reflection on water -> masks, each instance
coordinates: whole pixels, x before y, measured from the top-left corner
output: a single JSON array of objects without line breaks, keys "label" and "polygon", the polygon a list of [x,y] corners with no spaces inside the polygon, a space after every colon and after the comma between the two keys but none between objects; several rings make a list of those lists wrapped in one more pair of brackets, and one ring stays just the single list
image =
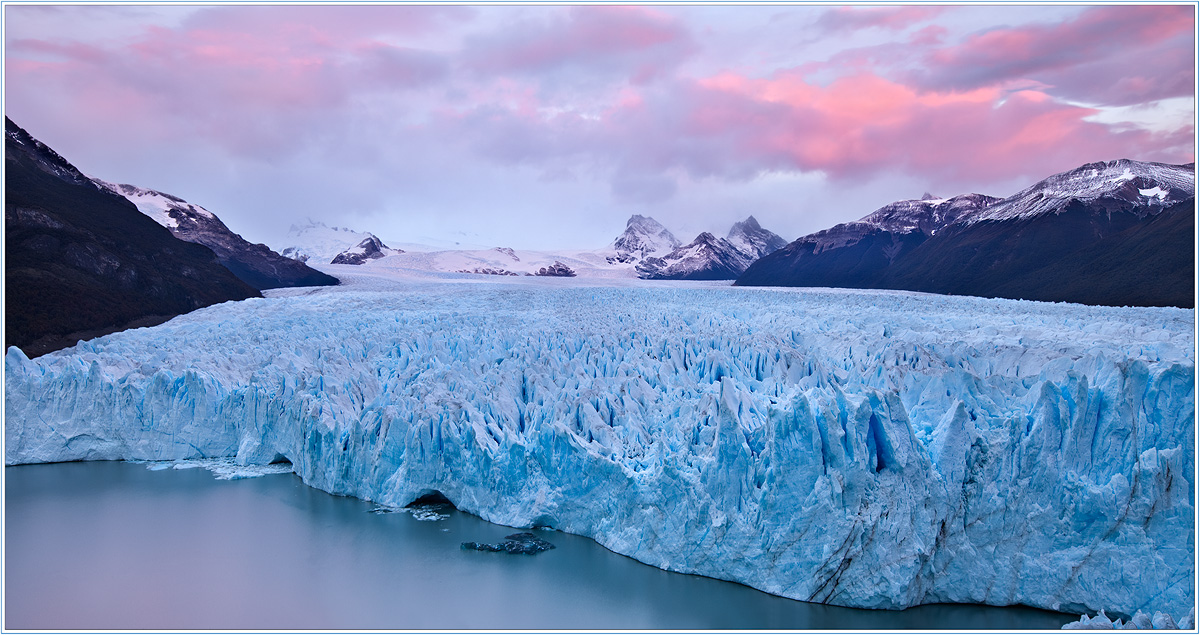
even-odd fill
[{"label": "reflection on water", "polygon": [[368,513],[378,507],[356,499],[332,496],[306,486],[290,473],[236,481],[219,481],[203,469],[151,471],[140,465],[101,462],[6,467],[5,629],[713,629],[1057,629],[1074,616],[1022,608],[934,605],[902,611],[866,611],[803,603],[768,595],[741,585],[663,571],[615,554],[587,539],[551,531],[533,531],[558,547],[532,557],[460,549],[463,541],[496,542],[514,531],[451,509],[441,521],[419,520],[409,513]]}]

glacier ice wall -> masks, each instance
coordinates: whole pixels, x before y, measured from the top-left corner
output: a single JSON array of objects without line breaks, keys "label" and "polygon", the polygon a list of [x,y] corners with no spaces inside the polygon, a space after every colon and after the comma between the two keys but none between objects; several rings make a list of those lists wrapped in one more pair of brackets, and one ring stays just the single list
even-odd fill
[{"label": "glacier ice wall", "polygon": [[1194,603],[1194,316],[1189,310],[1091,307],[890,292],[674,286],[580,286],[554,280],[479,284],[360,280],[350,284],[209,307],[153,328],[115,334],[31,361],[13,347],[5,357],[6,464],[102,458],[152,460],[234,457],[243,465],[288,459],[306,484],[398,507],[436,489],[465,511],[508,526],[548,526],[591,537],[609,548],[655,566],[732,580],[792,598],[857,607],[896,608],[931,602],[1017,603],[1074,612],[1160,610],[1182,615]]}]

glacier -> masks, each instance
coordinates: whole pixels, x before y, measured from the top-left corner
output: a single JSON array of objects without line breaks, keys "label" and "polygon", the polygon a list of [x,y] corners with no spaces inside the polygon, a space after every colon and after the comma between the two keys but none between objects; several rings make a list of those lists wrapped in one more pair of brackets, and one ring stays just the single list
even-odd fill
[{"label": "glacier", "polygon": [[155,327],[116,333],[31,360],[14,347],[5,356],[5,464],[79,460],[183,461],[227,458],[244,467],[287,462],[310,486],[398,509],[436,491],[461,510],[512,527],[549,527],[593,538],[609,549],[665,569],[731,580],[794,599],[865,608],[900,608],[931,602],[1021,604],[1077,613],[1185,613],[1195,604],[1194,483],[1194,312],[1167,308],[1119,308],[863,290],[747,288],[708,283],[428,275],[327,265],[343,286],[268,291],[267,297],[206,307]]}]

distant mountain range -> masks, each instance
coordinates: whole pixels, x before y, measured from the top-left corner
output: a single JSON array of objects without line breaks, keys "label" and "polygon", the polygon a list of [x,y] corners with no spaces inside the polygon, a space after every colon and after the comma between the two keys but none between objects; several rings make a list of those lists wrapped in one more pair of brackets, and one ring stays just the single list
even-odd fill
[{"label": "distant mountain range", "polygon": [[302,224],[291,226],[284,240],[287,246],[280,249],[280,254],[299,261],[314,264],[360,264],[389,255],[405,252],[402,250],[390,249],[376,236],[368,232],[359,232],[343,227],[330,227],[320,222],[309,220]]},{"label": "distant mountain range", "polygon": [[724,239],[707,232],[701,234],[691,243],[684,245],[666,228],[653,218],[634,214],[627,222],[626,229],[604,249],[548,252],[516,250],[510,248],[438,250],[417,246],[409,251],[388,248],[375,234],[310,221],[290,229],[280,253],[307,262],[360,265],[391,256],[385,265],[419,270],[496,275],[566,275],[566,271],[585,277],[639,277],[647,279],[733,280],[758,258],[785,245],[786,240],[762,228],[753,216],[734,225]]},{"label": "distant mountain range", "polygon": [[5,118],[5,246],[6,260],[5,345],[20,347],[28,356],[35,356],[113,331],[159,323],[173,316],[216,303],[259,296],[260,292],[220,265],[212,250],[204,246],[180,240],[124,198],[96,185],[60,155]]},{"label": "distant mountain range", "polygon": [[929,198],[892,203],[857,221],[804,236],[750,265],[734,284],[742,286],[806,286],[899,289],[947,294],[1111,305],[1195,307],[1194,218],[1195,164],[1173,165],[1122,160],[1089,164],[1048,178],[1004,200],[972,193],[947,199]]},{"label": "distant mountain range", "polygon": [[612,253],[606,256],[607,262],[632,264],[637,276],[644,279],[709,280],[733,280],[758,258],[785,245],[786,241],[777,235],[762,228],[753,216],[735,224],[725,238],[719,238],[708,232],[702,232],[691,242],[685,245],[653,218],[634,214],[628,221],[625,231],[612,242],[608,248]]}]

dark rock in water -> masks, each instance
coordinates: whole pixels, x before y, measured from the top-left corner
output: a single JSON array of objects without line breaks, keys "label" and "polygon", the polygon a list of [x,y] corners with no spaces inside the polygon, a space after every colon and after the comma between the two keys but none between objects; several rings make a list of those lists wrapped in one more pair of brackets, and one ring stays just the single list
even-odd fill
[{"label": "dark rock in water", "polygon": [[506,536],[504,541],[491,544],[485,543],[465,542],[460,546],[464,549],[492,552],[505,552],[515,554],[533,555],[551,549],[555,549],[554,545],[528,532],[522,532]]}]

